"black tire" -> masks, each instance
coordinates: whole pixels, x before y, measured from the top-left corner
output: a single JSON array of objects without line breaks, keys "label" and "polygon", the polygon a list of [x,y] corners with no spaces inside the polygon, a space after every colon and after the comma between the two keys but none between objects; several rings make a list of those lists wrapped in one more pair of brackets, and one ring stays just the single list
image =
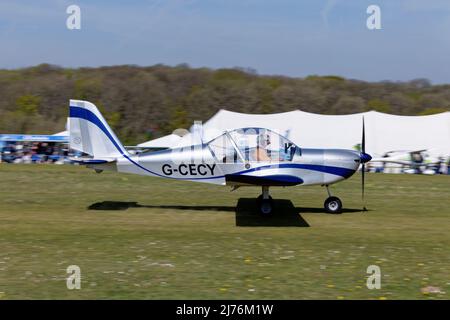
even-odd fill
[{"label": "black tire", "polygon": [[270,215],[273,211],[273,206],[274,208],[273,201],[273,200],[271,196],[269,196],[269,199],[263,199],[261,194],[257,199],[257,204],[261,215],[266,216]]},{"label": "black tire", "polygon": [[338,214],[342,212],[342,202],[339,198],[332,196],[328,198],[327,198],[324,203],[324,207],[327,213]]}]

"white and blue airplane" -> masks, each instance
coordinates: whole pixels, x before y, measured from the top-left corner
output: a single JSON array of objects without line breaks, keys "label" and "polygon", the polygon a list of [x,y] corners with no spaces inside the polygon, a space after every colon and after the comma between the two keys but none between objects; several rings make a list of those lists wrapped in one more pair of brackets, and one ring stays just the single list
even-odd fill
[{"label": "white and blue airplane", "polygon": [[371,160],[371,156],[365,153],[364,119],[362,137],[362,151],[335,149],[313,149],[301,148],[274,131],[264,128],[244,128],[225,132],[210,141],[189,146],[133,155],[126,150],[111,129],[95,105],[87,101],[70,100],[69,130],[70,136],[70,148],[87,154],[90,156],[73,160],[97,171],[109,170],[126,173],[231,186],[235,189],[242,186],[260,186],[263,192],[257,199],[260,212],[267,215],[273,211],[273,202],[269,192],[269,186],[320,185],[327,187],[328,196],[324,204],[325,211],[332,213],[340,213],[342,209],[341,199],[331,195],[328,186],[351,177],[362,164],[362,189],[364,195],[364,164]]}]

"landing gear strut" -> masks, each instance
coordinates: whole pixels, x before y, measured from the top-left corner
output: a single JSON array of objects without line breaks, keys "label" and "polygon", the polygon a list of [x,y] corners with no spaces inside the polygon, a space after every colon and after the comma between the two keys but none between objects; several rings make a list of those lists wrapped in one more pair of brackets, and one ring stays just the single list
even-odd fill
[{"label": "landing gear strut", "polygon": [[337,197],[331,195],[328,185],[325,185],[329,197],[325,200],[324,205],[326,212],[330,213],[337,214],[342,212],[342,201]]},{"label": "landing gear strut", "polygon": [[259,207],[260,213],[264,215],[269,215],[273,210],[273,202],[272,198],[269,194],[269,187],[267,186],[262,186],[262,194],[257,198],[257,202]]}]

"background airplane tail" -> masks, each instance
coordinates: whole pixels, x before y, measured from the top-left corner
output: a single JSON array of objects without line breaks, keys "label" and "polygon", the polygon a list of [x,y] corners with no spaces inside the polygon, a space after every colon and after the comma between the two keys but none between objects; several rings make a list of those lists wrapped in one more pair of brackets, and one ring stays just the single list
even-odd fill
[{"label": "background airplane tail", "polygon": [[75,100],[70,100],[69,129],[69,144],[71,149],[77,150],[88,154],[92,156],[96,159],[113,158],[121,157],[128,154],[95,105],[87,101]]}]

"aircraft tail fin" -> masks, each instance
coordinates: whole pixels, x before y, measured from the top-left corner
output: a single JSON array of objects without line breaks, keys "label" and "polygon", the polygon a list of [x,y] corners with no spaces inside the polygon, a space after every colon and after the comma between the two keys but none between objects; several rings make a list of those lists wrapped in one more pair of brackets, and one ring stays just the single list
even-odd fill
[{"label": "aircraft tail fin", "polygon": [[128,154],[95,105],[87,101],[77,100],[70,100],[69,129],[69,142],[70,148],[83,152],[97,158],[118,158]]}]

